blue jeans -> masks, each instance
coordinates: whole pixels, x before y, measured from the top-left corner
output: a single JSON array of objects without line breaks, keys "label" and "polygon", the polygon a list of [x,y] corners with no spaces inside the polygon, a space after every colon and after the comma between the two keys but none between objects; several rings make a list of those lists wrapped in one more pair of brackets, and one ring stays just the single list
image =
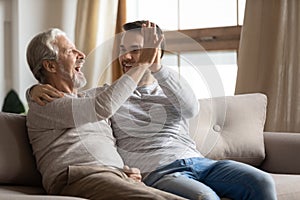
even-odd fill
[{"label": "blue jeans", "polygon": [[163,166],[152,172],[144,180],[145,184],[189,199],[194,199],[213,200],[220,199],[220,197],[226,197],[235,200],[276,200],[276,191],[274,181],[270,175],[260,170],[249,165],[229,160],[223,160],[217,161],[204,158],[189,158],[187,159],[179,159],[170,164]]}]

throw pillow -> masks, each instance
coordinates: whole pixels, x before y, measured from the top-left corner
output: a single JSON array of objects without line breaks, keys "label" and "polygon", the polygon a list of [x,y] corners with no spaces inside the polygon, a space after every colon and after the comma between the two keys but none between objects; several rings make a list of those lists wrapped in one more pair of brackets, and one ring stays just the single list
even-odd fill
[{"label": "throw pillow", "polygon": [[213,159],[229,159],[238,161],[253,165],[254,166],[259,166],[265,157],[265,152],[263,134],[264,127],[266,116],[267,98],[264,94],[258,93],[247,94],[206,99],[199,100],[200,106],[200,110],[198,116],[190,120],[190,133],[192,138],[196,141],[197,149],[206,157]]}]

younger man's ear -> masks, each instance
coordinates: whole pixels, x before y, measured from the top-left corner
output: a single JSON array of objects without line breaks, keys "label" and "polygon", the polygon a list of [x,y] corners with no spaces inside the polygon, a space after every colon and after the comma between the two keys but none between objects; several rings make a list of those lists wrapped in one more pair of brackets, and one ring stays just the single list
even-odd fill
[{"label": "younger man's ear", "polygon": [[43,63],[42,63],[45,70],[52,73],[56,72],[56,66],[54,62],[49,60],[44,60]]}]

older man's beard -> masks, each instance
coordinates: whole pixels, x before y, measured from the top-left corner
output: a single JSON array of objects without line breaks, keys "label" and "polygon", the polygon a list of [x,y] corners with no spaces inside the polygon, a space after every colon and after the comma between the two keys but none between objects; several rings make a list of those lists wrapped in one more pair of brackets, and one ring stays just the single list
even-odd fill
[{"label": "older man's beard", "polygon": [[87,82],[85,77],[83,73],[76,73],[73,77],[72,79],[74,87],[74,88],[79,89],[83,88],[86,84]]},{"label": "older man's beard", "polygon": [[[83,88],[86,84],[87,82],[85,77],[83,73],[75,73],[73,77],[71,78],[72,80],[74,89],[78,89],[76,90]],[[59,62],[59,66],[62,72],[68,76],[68,74],[65,70],[64,66],[60,63]]]}]

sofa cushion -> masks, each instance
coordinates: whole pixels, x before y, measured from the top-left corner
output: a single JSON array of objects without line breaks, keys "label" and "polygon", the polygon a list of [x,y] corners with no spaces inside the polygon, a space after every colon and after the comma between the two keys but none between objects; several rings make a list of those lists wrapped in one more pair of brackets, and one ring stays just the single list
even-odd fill
[{"label": "sofa cushion", "polygon": [[0,136],[0,184],[17,184],[22,185],[41,186],[41,177],[38,171],[37,171],[34,158],[28,138],[27,134],[26,121],[26,117],[23,115],[8,113],[0,112],[0,125],[1,129]]},{"label": "sofa cushion", "polygon": [[25,195],[27,194],[21,195],[4,195],[0,194],[0,199],[3,200],[88,200],[83,198],[77,197],[66,196],[48,195]]},{"label": "sofa cushion", "polygon": [[0,199],[3,200],[51,200],[85,200],[87,199],[76,197],[66,196],[46,195],[46,194],[42,187],[33,187],[15,186],[0,186]]},{"label": "sofa cushion", "polygon": [[46,194],[45,190],[41,187],[31,186],[24,186],[0,185],[0,196],[3,195],[21,195],[25,194],[32,195],[46,195]]},{"label": "sofa cushion", "polygon": [[300,194],[300,175],[279,174],[271,174],[275,182],[275,185],[277,194],[277,198],[280,200],[299,200]]},{"label": "sofa cushion", "polygon": [[190,120],[190,133],[192,137],[196,142],[197,148],[204,156],[213,159],[230,159],[250,164],[258,167],[265,158],[263,135],[264,126],[266,115],[267,98],[264,94],[256,93],[254,94],[250,94],[204,99],[199,100],[200,106],[200,111],[197,117]]}]

